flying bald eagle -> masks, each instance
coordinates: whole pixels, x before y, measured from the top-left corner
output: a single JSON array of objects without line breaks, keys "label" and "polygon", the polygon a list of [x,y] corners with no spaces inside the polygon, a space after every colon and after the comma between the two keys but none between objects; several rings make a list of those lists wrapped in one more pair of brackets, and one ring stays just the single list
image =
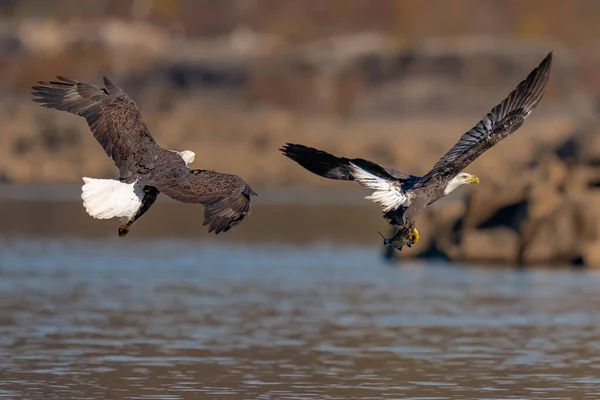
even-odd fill
[{"label": "flying bald eagle", "polygon": [[241,177],[209,170],[189,169],[188,165],[195,160],[195,154],[188,150],[180,152],[164,149],[157,144],[151,135],[134,101],[122,90],[104,76],[104,88],[62,77],[57,77],[58,81],[42,82],[32,88],[33,101],[45,107],[68,112],[85,118],[94,136],[120,171],[120,179],[97,179],[84,177],[82,192],[83,205],[90,216],[98,219],[123,218],[123,222],[118,231],[119,236],[126,236],[134,222],[147,212],[161,192],[175,200],[187,203],[201,203],[204,207],[204,225],[209,225],[209,232],[225,232],[241,222],[250,212],[250,195],[257,195]]},{"label": "flying bald eagle", "polygon": [[401,250],[404,245],[411,246],[419,240],[419,233],[415,226],[419,214],[429,205],[463,185],[473,183],[479,183],[479,177],[461,171],[487,150],[520,128],[528,115],[536,108],[544,93],[551,69],[552,53],[549,53],[535,69],[500,104],[495,107],[473,128],[462,136],[458,142],[422,177],[405,174],[361,158],[352,159],[335,156],[326,152],[298,144],[286,144],[281,150],[283,154],[310,171],[325,178],[340,180],[352,180],[364,187],[373,190],[372,195],[365,197],[379,205],[383,209],[385,219],[392,225],[397,227],[396,233],[389,239],[382,235],[385,245],[389,245]]}]

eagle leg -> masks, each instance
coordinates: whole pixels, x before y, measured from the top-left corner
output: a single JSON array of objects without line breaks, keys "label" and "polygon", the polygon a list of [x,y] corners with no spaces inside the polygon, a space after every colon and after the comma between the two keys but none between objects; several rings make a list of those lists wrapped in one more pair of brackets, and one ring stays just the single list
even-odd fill
[{"label": "eagle leg", "polygon": [[158,195],[160,191],[154,187],[150,186],[144,186],[143,190],[144,194],[141,205],[134,215],[129,218],[124,224],[119,227],[118,232],[119,237],[125,237],[129,233],[130,229],[134,222],[138,220],[141,216],[145,214],[156,200]]},{"label": "eagle leg", "polygon": [[129,223],[120,226],[118,230],[118,233],[119,237],[126,237],[129,232],[131,225],[131,223],[127,222]]}]

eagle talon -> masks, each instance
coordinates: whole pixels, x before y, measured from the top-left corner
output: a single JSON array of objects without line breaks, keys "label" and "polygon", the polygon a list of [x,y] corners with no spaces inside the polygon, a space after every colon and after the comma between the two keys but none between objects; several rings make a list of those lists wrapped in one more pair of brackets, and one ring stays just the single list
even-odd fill
[{"label": "eagle talon", "polygon": [[126,225],[123,225],[119,227],[118,232],[119,237],[125,237],[129,233],[130,227]]},{"label": "eagle talon", "polygon": [[415,244],[420,240],[420,236],[418,230],[415,228],[414,227],[412,232],[408,237],[409,241],[407,245],[410,247]]}]

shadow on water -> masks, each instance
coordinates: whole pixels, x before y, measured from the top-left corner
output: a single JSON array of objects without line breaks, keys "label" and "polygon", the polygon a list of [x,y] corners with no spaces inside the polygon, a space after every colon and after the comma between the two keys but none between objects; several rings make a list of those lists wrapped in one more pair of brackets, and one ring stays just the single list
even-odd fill
[{"label": "shadow on water", "polygon": [[[114,222],[91,221],[76,204],[56,198],[45,201],[4,200],[0,251],[0,398],[57,399],[349,399],[409,398],[418,399],[491,398],[564,399],[600,399],[600,382],[598,378],[600,339],[600,276],[589,272],[496,270],[410,263],[401,269],[384,268],[378,251],[362,233],[349,232],[364,224],[362,231],[376,229],[378,212],[353,204],[317,204],[303,208],[292,201],[258,205],[246,227],[223,239],[206,236],[196,223],[202,214],[164,201],[124,240],[113,235]],[[261,221],[266,214],[281,220]],[[330,226],[311,233],[311,226]]]}]

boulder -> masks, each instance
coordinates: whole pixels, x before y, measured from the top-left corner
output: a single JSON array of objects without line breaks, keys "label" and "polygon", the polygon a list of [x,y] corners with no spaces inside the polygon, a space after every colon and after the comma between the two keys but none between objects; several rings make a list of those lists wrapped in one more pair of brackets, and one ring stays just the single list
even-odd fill
[{"label": "boulder", "polygon": [[600,136],[597,131],[597,121],[584,121],[579,129],[556,146],[554,150],[554,154],[569,165],[600,165]]},{"label": "boulder", "polygon": [[515,186],[483,185],[472,192],[467,198],[465,214],[461,221],[461,227],[464,229],[470,229],[489,228],[503,226],[508,226],[518,230],[519,225],[523,218],[525,211],[525,188],[521,186]]},{"label": "boulder", "polygon": [[540,218],[531,221],[531,229],[523,240],[524,244],[523,263],[528,264],[583,264],[587,266],[600,266],[597,256],[600,245],[600,190],[589,190],[587,191],[563,196],[562,200],[553,211]]},{"label": "boulder", "polygon": [[581,258],[581,264],[587,267],[592,268],[600,268],[600,240],[596,240],[584,244],[582,247]]},{"label": "boulder", "polygon": [[460,231],[460,222],[465,213],[465,204],[462,202],[443,202],[427,209],[431,217],[432,225],[432,232],[433,240],[430,248],[421,255],[425,256],[453,260],[457,260],[461,258],[460,239],[459,235]]},{"label": "boulder", "polygon": [[519,245],[519,235],[515,230],[507,227],[495,227],[497,228],[477,229],[468,229],[463,232],[460,249],[461,251],[461,259],[467,261],[476,263],[516,265],[518,261]]},{"label": "boulder", "polygon": [[536,159],[534,163],[529,170],[524,170],[520,177],[525,179],[525,181],[534,184],[540,184],[561,190],[570,183],[570,171],[564,161],[554,154],[550,153],[544,153]]},{"label": "boulder", "polygon": [[571,167],[565,185],[565,190],[570,193],[575,193],[584,191],[595,188],[600,188],[600,168],[594,166],[584,165],[578,165]]},{"label": "boulder", "polygon": [[524,196],[523,200],[526,204],[526,211],[525,220],[520,224],[522,231],[527,229],[527,223],[533,220],[543,219],[554,211],[562,201],[564,194],[552,186],[543,184],[535,184],[527,187]]},{"label": "boulder", "polygon": [[456,219],[452,230],[437,229],[435,242],[438,249],[450,259],[469,262],[514,265],[564,265],[584,262],[583,249],[586,248],[587,259],[594,258],[594,247],[587,244],[595,241],[598,236],[598,222],[600,222],[600,189],[595,196],[591,190],[571,195],[562,191],[551,182],[522,187],[491,187],[471,193],[467,200],[464,214]]},{"label": "boulder", "polygon": [[526,221],[527,225],[521,236],[521,252],[518,263],[522,265],[569,265],[581,257],[581,248],[580,244],[585,239],[582,234],[580,212],[577,204],[564,198],[552,211],[538,216],[533,216]]}]

